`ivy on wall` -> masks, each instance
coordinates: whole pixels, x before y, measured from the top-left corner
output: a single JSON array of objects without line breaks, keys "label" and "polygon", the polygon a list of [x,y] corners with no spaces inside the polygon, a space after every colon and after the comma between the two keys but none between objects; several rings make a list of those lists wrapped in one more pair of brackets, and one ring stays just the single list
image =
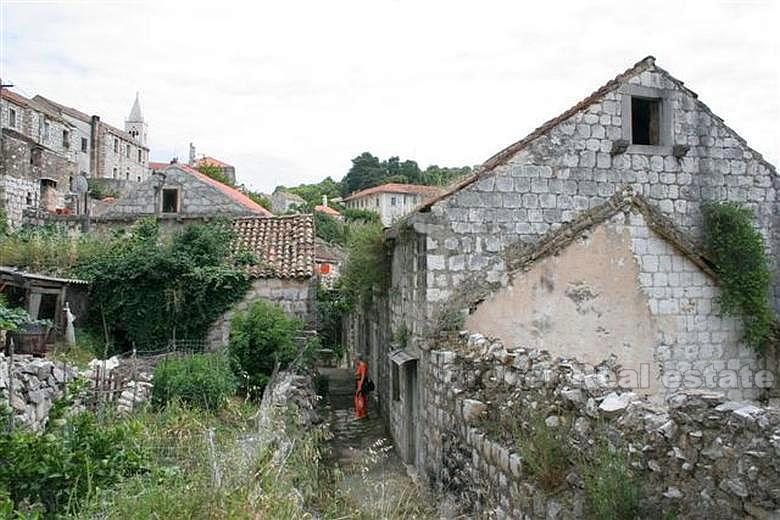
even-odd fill
[{"label": "ivy on wall", "polygon": [[744,339],[747,344],[760,351],[766,346],[774,327],[774,318],[770,303],[771,274],[763,237],[753,225],[753,215],[751,211],[735,203],[720,203],[711,202],[701,205],[704,219],[705,245],[715,265],[715,270],[720,279],[720,304],[722,311],[726,314],[740,317],[744,326]]}]

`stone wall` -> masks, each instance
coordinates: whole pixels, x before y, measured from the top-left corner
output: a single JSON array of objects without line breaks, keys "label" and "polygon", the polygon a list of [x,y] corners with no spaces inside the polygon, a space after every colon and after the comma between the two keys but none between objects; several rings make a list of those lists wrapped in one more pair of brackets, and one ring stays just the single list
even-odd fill
[{"label": "stone wall", "polygon": [[23,225],[23,212],[32,205],[32,207],[37,207],[40,191],[40,185],[38,181],[4,175],[0,175],[0,206],[4,211],[6,215],[7,221],[11,228],[15,229]]},{"label": "stone wall", "polygon": [[[505,286],[508,282],[503,254],[507,247],[519,241],[532,242],[544,233],[574,219],[578,213],[601,204],[623,186],[627,184],[694,237],[701,237],[700,203],[709,200],[738,202],[751,209],[775,261],[780,257],[780,228],[776,215],[780,214],[777,192],[780,185],[776,171],[680,83],[654,65],[645,70],[555,125],[513,153],[480,180],[432,206],[429,213],[416,213],[408,220],[414,229],[429,236],[427,263],[430,272],[427,307],[419,310],[432,318],[439,307],[464,280],[489,282]],[[662,97],[670,115],[668,143],[661,146],[630,145],[623,152],[613,152],[613,147],[622,139],[630,120],[626,108],[637,89],[643,94]],[[775,295],[780,310],[780,283],[776,283]]]},{"label": "stone wall", "polygon": [[[596,366],[571,359],[553,358],[543,350],[509,349],[480,335],[463,336],[434,347],[423,366],[428,378],[427,395],[421,419],[424,423],[424,473],[439,490],[454,496],[469,516],[503,518],[581,518],[589,515],[588,489],[582,478],[584,467],[597,468],[595,454],[600,443],[606,443],[624,453],[628,465],[640,484],[640,517],[717,518],[773,518],[780,513],[780,413],[778,409],[727,400],[722,393],[684,390],[670,395],[662,406],[619,388],[614,362],[607,361]],[[520,454],[524,435],[528,435],[534,416],[561,433],[576,460],[569,467],[559,489],[546,492]]]},{"label": "stone wall", "polygon": [[228,342],[230,330],[230,322],[234,313],[244,311],[254,302],[262,299],[279,306],[290,316],[301,319],[307,328],[315,328],[316,316],[315,302],[316,296],[316,277],[306,279],[290,279],[268,278],[255,279],[244,297],[222,316],[212,324],[207,335],[208,349],[215,350],[224,347]]},{"label": "stone wall", "polygon": [[10,404],[16,423],[37,430],[44,426],[54,400],[61,396],[67,382],[75,379],[78,375],[77,369],[67,365],[26,355],[15,355],[9,380],[9,367],[10,359],[0,350],[0,406],[9,403],[9,388],[13,386],[13,391],[10,395]]},{"label": "stone wall", "polygon": [[[97,177],[125,180],[131,182],[142,182],[147,180],[151,173],[149,166],[148,148],[142,146],[127,134],[101,122],[98,122],[98,138],[95,151],[97,166],[93,174]],[[139,150],[141,154],[141,161],[137,160]],[[130,151],[128,156],[127,150],[128,146]]]},{"label": "stone wall", "polygon": [[[667,377],[700,377],[701,387],[712,386],[717,372],[726,368],[754,372],[764,365],[757,352],[741,343],[741,323],[737,318],[722,316],[717,302],[719,291],[716,280],[671,243],[651,229],[642,213],[635,211],[616,215],[584,233],[557,253],[541,259],[513,275],[510,283],[478,304],[466,320],[466,327],[500,339],[506,344],[548,349],[554,355],[571,356],[593,364],[614,354],[622,366],[636,375],[635,392],[664,395],[667,390],[660,379]],[[727,389],[730,399],[757,399],[765,389],[756,386]]]}]

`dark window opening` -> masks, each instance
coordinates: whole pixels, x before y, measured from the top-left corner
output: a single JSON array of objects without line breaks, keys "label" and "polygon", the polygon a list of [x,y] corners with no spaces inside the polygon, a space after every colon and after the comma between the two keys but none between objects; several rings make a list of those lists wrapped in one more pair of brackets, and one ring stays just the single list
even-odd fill
[{"label": "dark window opening", "polygon": [[392,394],[392,401],[400,401],[399,367],[398,364],[392,362],[392,374],[391,378]]},{"label": "dark window opening", "polygon": [[87,138],[82,137],[81,140],[81,151],[83,152],[87,152],[88,145],[88,141]]},{"label": "dark window opening", "polygon": [[142,150],[139,149],[137,152],[138,162],[141,163],[142,161]]},{"label": "dark window opening", "polygon": [[42,160],[42,150],[39,148],[35,148],[31,150],[30,161],[31,166],[41,166]]},{"label": "dark window opening", "polygon": [[391,205],[396,207],[397,201],[396,197],[391,197]]},{"label": "dark window opening", "polygon": [[16,111],[13,109],[9,109],[9,123],[10,127],[15,128],[16,126]]},{"label": "dark window opening", "polygon": [[128,143],[128,145],[126,145],[126,157],[129,158],[130,158],[131,154],[131,147]]},{"label": "dark window opening", "polygon": [[178,189],[163,189],[162,202],[162,213],[178,213]]},{"label": "dark window opening", "polygon": [[63,130],[62,133],[62,146],[65,148],[70,148],[70,134],[68,130]]},{"label": "dark window opening", "polygon": [[660,115],[660,99],[653,99],[632,97],[631,115],[632,133],[632,144],[643,145],[656,145],[660,144],[659,139]]},{"label": "dark window opening", "polygon": [[113,145],[114,150],[114,153],[118,153],[119,145],[119,143],[117,139],[115,137],[114,142],[114,147]]},{"label": "dark window opening", "polygon": [[38,311],[37,319],[42,320],[48,320],[55,321],[56,315],[58,295],[54,294],[41,294],[40,305]]},{"label": "dark window opening", "polygon": [[27,192],[26,195],[26,205],[28,206],[32,206],[33,204],[33,199],[32,194],[31,192]]}]

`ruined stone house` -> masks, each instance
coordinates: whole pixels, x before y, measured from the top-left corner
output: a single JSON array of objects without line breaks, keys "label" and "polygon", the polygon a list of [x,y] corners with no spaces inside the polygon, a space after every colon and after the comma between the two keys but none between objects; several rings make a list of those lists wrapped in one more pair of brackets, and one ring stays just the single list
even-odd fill
[{"label": "ruined stone house", "polygon": [[[444,330],[464,328],[495,335],[508,346],[520,345],[597,361],[615,354],[620,365],[650,370],[649,381],[637,384],[636,391],[661,398],[668,393],[663,379],[673,368],[684,373],[714,374],[722,368],[753,370],[771,362],[742,345],[739,320],[721,316],[716,303],[718,288],[709,263],[696,244],[702,235],[700,205],[705,201],[735,201],[751,209],[775,262],[780,257],[779,182],[776,170],[679,81],[646,57],[577,104],[487,160],[475,174],[419,208],[386,232],[391,276],[388,289],[377,290],[371,303],[349,318],[346,335],[352,347],[367,353],[383,412],[388,415],[398,448],[407,461],[424,468],[427,455],[422,435],[429,421],[427,368],[432,341]],[[732,399],[755,398],[764,389],[754,384],[723,389]],[[780,309],[780,283],[774,282],[775,306]],[[710,386],[705,377],[698,384]]]},{"label": "ruined stone house", "polygon": [[248,251],[254,255],[256,264],[247,268],[252,281],[251,287],[242,299],[213,324],[208,334],[208,344],[210,349],[217,349],[227,344],[230,330],[230,320],[235,312],[245,310],[254,302],[261,299],[280,306],[286,313],[301,320],[308,329],[314,329],[316,318],[316,295],[318,280],[315,268],[315,243],[314,220],[310,214],[266,217],[244,217],[233,220],[232,224],[236,237],[234,248],[238,251]]},{"label": "ruined stone house", "polygon": [[232,186],[236,184],[236,176],[235,167],[220,160],[207,156],[203,156],[199,159],[194,159],[194,148],[190,160],[190,166],[196,169],[202,166],[206,166],[218,168],[220,172]]}]

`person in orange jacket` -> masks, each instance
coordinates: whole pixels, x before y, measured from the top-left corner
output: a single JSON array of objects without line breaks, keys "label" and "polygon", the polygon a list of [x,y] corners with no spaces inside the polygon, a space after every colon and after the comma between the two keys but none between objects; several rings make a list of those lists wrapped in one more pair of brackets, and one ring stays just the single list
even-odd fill
[{"label": "person in orange jacket", "polygon": [[356,388],[354,398],[355,415],[358,420],[366,416],[367,412],[366,392],[364,392],[364,384],[368,376],[368,366],[360,354],[355,354],[355,370]]}]

